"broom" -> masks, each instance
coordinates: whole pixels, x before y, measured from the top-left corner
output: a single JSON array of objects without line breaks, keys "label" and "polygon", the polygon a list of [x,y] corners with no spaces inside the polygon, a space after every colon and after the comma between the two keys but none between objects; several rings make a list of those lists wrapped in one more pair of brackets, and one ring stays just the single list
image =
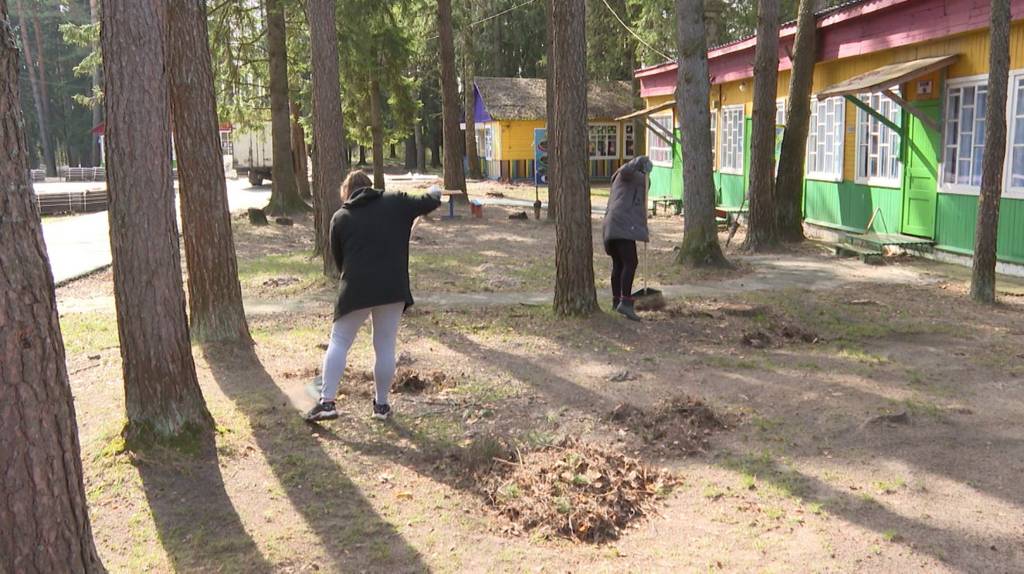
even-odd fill
[{"label": "broom", "polygon": [[638,311],[654,311],[664,309],[666,304],[663,294],[660,290],[652,288],[647,286],[648,274],[647,266],[648,256],[648,242],[644,242],[643,257],[642,283],[643,288],[633,293],[634,303],[634,308]]}]

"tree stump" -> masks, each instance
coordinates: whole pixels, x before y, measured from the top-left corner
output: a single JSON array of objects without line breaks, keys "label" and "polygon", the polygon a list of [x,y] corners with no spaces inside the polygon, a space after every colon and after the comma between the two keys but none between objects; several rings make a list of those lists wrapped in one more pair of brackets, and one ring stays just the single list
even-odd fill
[{"label": "tree stump", "polygon": [[260,226],[264,226],[269,224],[265,211],[261,209],[253,208],[248,208],[248,216],[249,220],[252,225]]}]

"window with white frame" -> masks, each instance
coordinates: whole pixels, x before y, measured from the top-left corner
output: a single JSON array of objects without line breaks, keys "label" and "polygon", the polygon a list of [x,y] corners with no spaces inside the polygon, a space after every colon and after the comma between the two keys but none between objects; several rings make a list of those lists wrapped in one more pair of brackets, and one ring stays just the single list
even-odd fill
[{"label": "window with white frame", "polygon": [[477,155],[483,157],[487,160],[493,160],[493,127],[489,125],[476,127],[476,133]]},{"label": "window with white frame", "polygon": [[843,174],[843,157],[845,102],[843,97],[833,97],[822,101],[812,97],[810,108],[810,116],[806,151],[805,168],[807,178],[841,182]]},{"label": "window with white frame", "polygon": [[674,133],[673,116],[671,113],[659,115],[653,115],[648,118],[649,123],[660,129],[655,129],[650,126],[647,129],[647,138],[648,156],[654,165],[665,167],[672,167],[673,160],[672,155],[672,140],[666,138]]},{"label": "window with white frame", "polygon": [[985,141],[985,121],[987,113],[987,82],[983,81],[970,84],[951,85],[947,92],[947,105],[945,139],[945,146],[943,158],[943,186],[949,188],[979,187],[981,182],[982,158]]},{"label": "window with white frame", "polygon": [[[856,182],[865,184],[899,187],[900,183],[900,137],[898,133],[885,125],[877,118],[858,108],[857,127]],[[877,112],[897,125],[901,125],[901,107],[882,93],[860,95],[860,100]]]},{"label": "window with white frame", "polygon": [[725,106],[722,111],[722,126],[720,142],[720,171],[724,173],[743,174],[744,150],[744,106]]},{"label": "window with white frame", "polygon": [[589,150],[591,159],[614,159],[618,158],[618,126],[614,124],[597,124],[589,126]]},{"label": "window with white frame", "polygon": [[716,168],[717,150],[718,115],[719,110],[717,109],[710,109],[710,126],[711,138],[712,164],[714,170]]},{"label": "window with white frame", "polygon": [[222,154],[229,155],[233,153],[233,144],[230,130],[221,130],[219,132]]},{"label": "window with white frame", "polygon": [[624,158],[631,158],[635,156],[635,139],[634,126],[632,122],[628,122],[623,125],[623,144]]},{"label": "window with white frame", "polygon": [[1012,117],[1011,123],[1013,128],[1008,138],[1008,142],[1010,150],[1010,166],[1006,171],[1008,172],[1009,184],[1006,195],[1024,197],[1024,72],[1015,76],[1011,85]]}]

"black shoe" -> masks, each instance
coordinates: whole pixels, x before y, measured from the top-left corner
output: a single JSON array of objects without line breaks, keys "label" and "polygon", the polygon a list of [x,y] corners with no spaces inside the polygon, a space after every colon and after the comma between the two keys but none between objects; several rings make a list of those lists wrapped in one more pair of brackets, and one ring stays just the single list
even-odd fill
[{"label": "black shoe", "polygon": [[386,420],[392,416],[392,410],[389,404],[378,404],[374,398],[372,405],[372,417],[379,420]]},{"label": "black shoe", "polygon": [[642,320],[639,315],[636,314],[633,301],[627,300],[622,300],[616,308],[616,311],[631,320],[640,322]]},{"label": "black shoe", "polygon": [[618,307],[621,301],[621,299],[617,298],[613,298],[613,301],[611,309],[615,311]]},{"label": "black shoe", "polygon": [[304,419],[308,422],[316,422],[337,419],[339,415],[336,409],[335,403],[334,401],[326,402],[319,402],[308,412],[304,415]]}]

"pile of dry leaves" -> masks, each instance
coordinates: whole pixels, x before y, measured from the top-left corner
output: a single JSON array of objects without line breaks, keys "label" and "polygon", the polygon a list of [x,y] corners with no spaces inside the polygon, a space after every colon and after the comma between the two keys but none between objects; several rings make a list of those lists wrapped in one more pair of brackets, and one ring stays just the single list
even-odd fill
[{"label": "pile of dry leaves", "polygon": [[609,415],[610,421],[624,426],[624,431],[633,431],[649,445],[663,449],[692,453],[708,451],[708,438],[713,431],[728,428],[726,422],[715,413],[713,409],[700,399],[687,396],[673,398],[662,403],[649,412],[628,404],[620,404]]},{"label": "pile of dry leaves", "polygon": [[668,493],[676,482],[670,473],[648,468],[639,461],[618,452],[568,438],[557,445],[523,454],[517,462],[500,461],[478,479],[493,508],[513,522],[513,531],[534,531],[547,536],[561,536],[580,541],[596,543],[616,539],[627,526],[650,513],[657,498]]}]

